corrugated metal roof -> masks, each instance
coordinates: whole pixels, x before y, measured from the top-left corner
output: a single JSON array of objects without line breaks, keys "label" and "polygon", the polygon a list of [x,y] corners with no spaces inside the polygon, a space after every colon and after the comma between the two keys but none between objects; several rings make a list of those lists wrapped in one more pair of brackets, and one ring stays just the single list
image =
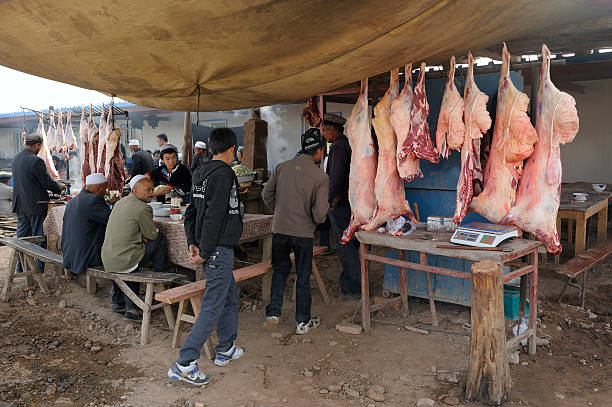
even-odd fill
[{"label": "corrugated metal roof", "polygon": [[[116,102],[113,106],[113,115],[126,115],[126,111],[121,108],[136,106],[135,104],[127,102]],[[67,113],[70,109],[72,113],[72,117],[80,117],[81,111],[81,106],[73,106],[71,107],[59,107],[55,108],[56,113],[61,109],[63,113]],[[0,113],[0,118],[19,117],[24,116],[24,111],[20,111],[16,112]],[[101,115],[102,104],[92,105],[92,111],[95,117]],[[26,118],[30,119],[30,116],[36,116],[36,113],[31,111],[25,110],[25,114]],[[39,111],[45,115],[49,115],[49,109]],[[108,112],[108,104],[105,104],[105,111]],[[86,104],[86,113],[89,114],[89,108]]]}]

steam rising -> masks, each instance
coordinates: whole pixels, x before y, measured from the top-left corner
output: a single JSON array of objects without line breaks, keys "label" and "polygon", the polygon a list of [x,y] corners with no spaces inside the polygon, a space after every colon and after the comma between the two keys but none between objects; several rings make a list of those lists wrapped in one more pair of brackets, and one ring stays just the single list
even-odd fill
[{"label": "steam rising", "polygon": [[268,170],[273,171],[279,163],[293,158],[300,148],[289,141],[297,136],[289,134],[288,123],[284,120],[282,116],[286,116],[286,109],[278,106],[265,106],[260,109],[262,119],[268,122],[267,154]]}]

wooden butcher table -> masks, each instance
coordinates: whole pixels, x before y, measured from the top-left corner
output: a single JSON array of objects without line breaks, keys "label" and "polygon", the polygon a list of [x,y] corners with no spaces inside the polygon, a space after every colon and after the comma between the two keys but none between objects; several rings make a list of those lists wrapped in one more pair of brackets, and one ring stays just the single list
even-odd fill
[{"label": "wooden butcher table", "polygon": [[[480,251],[467,249],[445,249],[435,247],[440,244],[450,244],[451,233],[434,233],[418,230],[405,237],[393,236],[387,233],[367,232],[362,231],[357,233],[357,237],[360,242],[362,295],[362,324],[365,332],[371,332],[370,314],[390,304],[400,302],[402,317],[408,316],[408,302],[406,276],[406,269],[422,270],[426,274],[430,306],[434,326],[438,325],[429,273],[439,274],[471,280],[471,273],[431,266],[427,264],[427,254],[455,258],[477,262],[485,260],[491,260],[499,264],[499,269],[503,276],[504,283],[519,277],[521,282],[519,315],[525,315],[525,297],[529,297],[529,322],[527,331],[507,341],[508,349],[528,337],[530,355],[536,353],[536,337],[538,270],[538,242],[516,238],[501,243],[499,247],[509,251]],[[393,265],[399,267],[400,296],[371,306],[369,290],[369,261]],[[398,259],[372,254],[370,246],[379,246],[398,250]],[[504,264],[525,256],[529,257],[526,265],[507,273],[504,272]],[[406,251],[420,252],[420,264],[406,261]],[[422,239],[428,235],[434,238],[427,240]],[[527,286],[530,290],[527,296]]]},{"label": "wooden butcher table", "polygon": [[[586,250],[587,230],[587,220],[596,214],[598,215],[597,232],[597,242],[600,243],[607,239],[608,205],[609,200],[612,196],[612,193],[607,191],[599,192],[595,191],[584,183],[562,184],[560,204],[557,217],[557,232],[561,233],[561,219],[568,219],[568,246],[574,242],[574,258]],[[585,201],[575,201],[573,195],[576,192],[587,193],[589,198]],[[574,221],[575,223],[575,234],[574,231]]]}]

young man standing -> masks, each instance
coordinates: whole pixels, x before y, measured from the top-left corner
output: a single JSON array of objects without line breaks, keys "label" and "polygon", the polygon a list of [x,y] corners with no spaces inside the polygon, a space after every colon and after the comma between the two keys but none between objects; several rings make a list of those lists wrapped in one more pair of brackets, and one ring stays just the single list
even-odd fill
[{"label": "young man standing", "polygon": [[193,178],[192,201],[185,215],[185,230],[192,264],[204,264],[206,276],[206,288],[198,317],[185,343],[180,350],[179,360],[169,369],[168,376],[174,380],[182,380],[194,385],[206,385],[212,379],[197,366],[201,348],[216,327],[219,342],[215,349],[217,354],[214,365],[225,366],[232,360],[239,359],[246,350],[233,344],[237,337],[239,301],[238,290],[233,274],[234,253],[233,248],[238,242],[242,234],[243,225],[239,207],[238,182],[234,172],[229,165],[233,159],[236,145],[236,136],[230,128],[217,128],[210,134],[209,142],[213,155],[212,161],[203,163]]},{"label": "young man standing", "polygon": [[301,136],[302,154],[296,158],[282,163],[277,166],[273,176],[266,184],[262,193],[265,204],[274,211],[272,251],[272,265],[274,270],[271,289],[270,302],[266,309],[267,320],[264,326],[271,329],[279,324],[286,281],[292,266],[290,254],[294,250],[297,277],[296,298],[296,334],[304,334],[319,326],[320,322],[318,317],[311,318],[311,305],[310,276],[312,269],[313,236],[317,224],[324,223],[328,209],[328,176],[314,163],[320,161],[324,151],[325,142],[319,130],[314,127]]}]

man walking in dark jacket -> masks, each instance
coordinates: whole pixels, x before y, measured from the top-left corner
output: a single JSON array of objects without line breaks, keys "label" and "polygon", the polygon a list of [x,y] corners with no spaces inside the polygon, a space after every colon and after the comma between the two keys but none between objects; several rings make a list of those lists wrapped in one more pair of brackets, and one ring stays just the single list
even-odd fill
[{"label": "man walking in dark jacket", "polygon": [[328,211],[328,176],[314,163],[321,160],[324,150],[325,142],[318,128],[311,128],[301,138],[302,154],[296,158],[283,162],[277,166],[272,177],[266,184],[262,192],[264,203],[274,212],[272,250],[272,266],[274,271],[272,279],[270,302],[266,309],[267,318],[264,328],[273,328],[279,324],[286,281],[292,267],[290,256],[292,250],[294,251],[297,277],[296,296],[296,335],[304,334],[319,326],[320,322],[318,317],[311,318],[311,304],[310,277],[312,266],[313,237],[316,225],[324,222]]},{"label": "man walking in dark jacket", "polygon": [[[13,158],[12,169],[14,182],[13,193],[13,212],[17,214],[18,221],[17,230],[17,237],[38,236],[44,235],[43,228],[43,223],[46,217],[48,208],[46,204],[38,204],[39,201],[49,201],[48,190],[58,194],[66,188],[64,184],[59,184],[50,178],[43,160],[37,156],[42,147],[42,137],[37,134],[28,134],[25,138],[25,149]],[[44,266],[43,262],[36,261],[42,272]],[[44,241],[36,244],[46,247]],[[22,265],[18,264],[16,269],[20,270]]]},{"label": "man walking in dark jacket", "polygon": [[129,148],[132,154],[132,168],[129,175],[132,177],[136,175],[144,175],[152,171],[154,167],[153,163],[153,159],[150,153],[140,148],[139,140],[133,139],[129,141]]},{"label": "man walking in dark jacket", "polygon": [[237,287],[233,274],[234,253],[233,248],[238,242],[242,234],[243,225],[239,207],[238,182],[234,172],[229,165],[233,159],[236,142],[236,137],[232,130],[227,128],[217,128],[211,134],[209,140],[214,159],[203,164],[193,177],[192,201],[185,215],[185,230],[192,264],[204,264],[206,275],[206,287],[199,314],[185,343],[180,350],[179,360],[169,369],[168,376],[174,380],[182,380],[194,385],[204,385],[210,383],[210,377],[201,370],[197,364],[202,346],[215,328],[219,342],[215,348],[216,352],[215,366],[225,366],[232,360],[239,359],[244,353],[244,349],[233,344],[237,336],[239,299]]}]

